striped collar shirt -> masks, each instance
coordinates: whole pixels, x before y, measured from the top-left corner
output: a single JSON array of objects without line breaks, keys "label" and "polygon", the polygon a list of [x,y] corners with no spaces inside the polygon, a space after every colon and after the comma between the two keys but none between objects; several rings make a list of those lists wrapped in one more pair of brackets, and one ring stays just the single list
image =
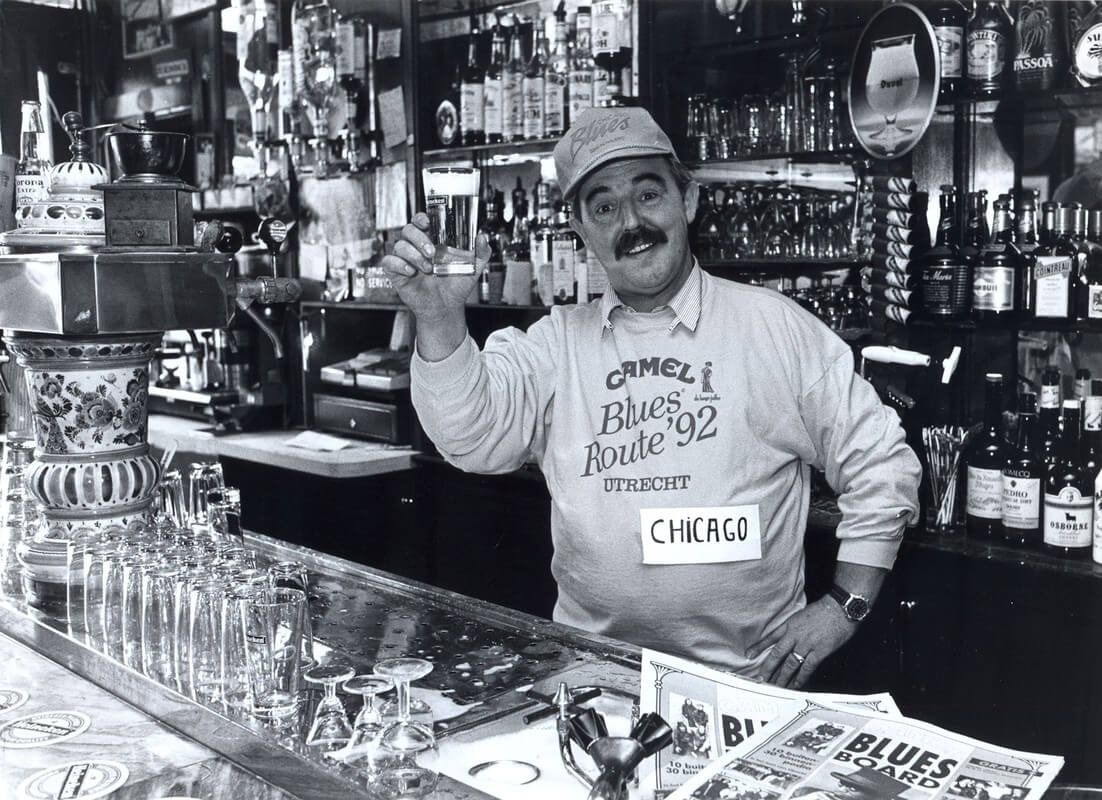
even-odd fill
[{"label": "striped collar shirt", "polygon": [[[673,318],[667,330],[672,333],[679,323],[694,333],[698,323],[702,306],[703,284],[703,273],[694,257],[694,263],[689,275],[684,284],[668,304],[654,308],[655,313],[667,309],[673,312]],[[610,286],[601,297],[601,308],[603,324],[606,330],[612,330],[614,326],[611,315],[618,308],[628,313],[638,313],[620,299],[614,289]]]}]

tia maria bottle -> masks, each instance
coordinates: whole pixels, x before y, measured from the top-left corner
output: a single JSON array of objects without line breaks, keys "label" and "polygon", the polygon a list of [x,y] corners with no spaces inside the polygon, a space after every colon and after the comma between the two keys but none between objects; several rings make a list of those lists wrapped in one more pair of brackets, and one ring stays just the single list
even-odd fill
[{"label": "tia maria bottle", "polygon": [[969,266],[958,249],[959,231],[957,217],[956,186],[942,185],[940,197],[940,216],[934,246],[922,257],[920,270],[923,308],[924,312],[938,318],[961,317],[967,314],[971,298],[972,284]]},{"label": "tia maria bottle", "polygon": [[1002,422],[1002,406],[1003,376],[998,373],[987,373],[985,380],[985,400],[983,425],[970,446],[967,461],[967,487],[966,502],[967,530],[970,537],[989,538],[1001,535],[1002,499],[1002,474],[1007,458],[1007,450],[1004,440]]},{"label": "tia maria bottle", "polygon": [[1079,559],[1091,557],[1094,479],[1088,473],[1081,456],[1081,414],[1079,401],[1070,399],[1063,402],[1063,426],[1055,463],[1047,476],[1044,503],[1043,541],[1045,549],[1069,558]]},{"label": "tia maria bottle", "polygon": [[1038,450],[1038,436],[1039,432],[1036,408],[1037,399],[1034,393],[1023,393],[1019,398],[1018,432],[1016,446],[1009,451],[1002,473],[1002,510],[1001,517],[1004,539],[1015,544],[1039,544],[1041,540],[1042,495],[1044,479],[1044,465]]}]

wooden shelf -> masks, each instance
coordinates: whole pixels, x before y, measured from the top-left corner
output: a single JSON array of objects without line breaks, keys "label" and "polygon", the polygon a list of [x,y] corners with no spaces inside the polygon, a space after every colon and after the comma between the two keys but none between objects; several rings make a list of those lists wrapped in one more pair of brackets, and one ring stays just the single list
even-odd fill
[{"label": "wooden shelf", "polygon": [[739,164],[751,164],[759,162],[768,162],[785,161],[791,163],[810,164],[848,162],[853,159],[866,157],[865,152],[856,148],[850,147],[845,149],[814,151],[787,151],[762,153],[725,159],[710,159],[703,161],[688,161],[684,164],[690,169],[697,169]]},{"label": "wooden shelf", "polygon": [[[351,311],[393,311],[405,308],[403,303],[391,303],[351,301],[303,300],[300,305],[305,308],[344,310]],[[520,313],[535,312],[548,312],[550,307],[539,305],[526,305],[492,304],[480,303],[476,304],[468,304],[464,307],[469,310],[495,310]]]},{"label": "wooden shelf", "polygon": [[558,142],[558,138],[527,140],[490,144],[464,146],[460,145],[447,148],[428,149],[423,152],[423,156],[426,161],[446,161],[450,159],[457,160],[500,156],[523,155],[550,155],[553,149]]},{"label": "wooden shelf", "polygon": [[738,271],[763,271],[778,272],[780,267],[790,272],[802,269],[824,270],[845,269],[866,266],[868,262],[855,259],[811,259],[789,258],[751,258],[753,259],[721,260],[700,260],[701,268],[710,269],[720,269]]}]

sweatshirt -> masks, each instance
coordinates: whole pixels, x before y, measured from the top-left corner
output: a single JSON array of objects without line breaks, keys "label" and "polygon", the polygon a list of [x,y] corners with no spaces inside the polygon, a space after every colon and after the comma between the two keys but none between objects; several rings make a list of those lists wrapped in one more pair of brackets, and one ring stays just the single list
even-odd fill
[{"label": "sweatshirt", "polygon": [[[506,473],[533,459],[541,468],[551,495],[552,572],[558,586],[555,621],[752,676],[765,656],[749,661],[744,651],[805,605],[803,539],[807,522],[811,466],[820,468],[840,497],[839,560],[890,569],[907,523],[916,518],[920,467],[895,414],[854,371],[851,349],[816,317],[775,291],[715,278],[696,267],[671,304],[643,314],[622,305],[612,290],[588,304],[556,306],[525,333],[511,327],[492,333],[481,353],[470,336],[445,360],[428,363],[415,354],[411,364],[412,399],[424,429],[448,462],[469,472]],[[717,563],[689,562],[720,549]]]}]

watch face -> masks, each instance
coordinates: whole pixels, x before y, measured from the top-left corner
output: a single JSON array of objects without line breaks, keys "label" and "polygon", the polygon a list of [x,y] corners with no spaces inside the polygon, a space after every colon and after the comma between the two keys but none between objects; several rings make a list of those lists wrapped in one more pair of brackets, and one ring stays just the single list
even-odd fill
[{"label": "watch face", "polygon": [[845,613],[851,619],[855,621],[861,621],[868,615],[870,608],[868,603],[864,598],[857,596],[850,596],[844,606]]}]

